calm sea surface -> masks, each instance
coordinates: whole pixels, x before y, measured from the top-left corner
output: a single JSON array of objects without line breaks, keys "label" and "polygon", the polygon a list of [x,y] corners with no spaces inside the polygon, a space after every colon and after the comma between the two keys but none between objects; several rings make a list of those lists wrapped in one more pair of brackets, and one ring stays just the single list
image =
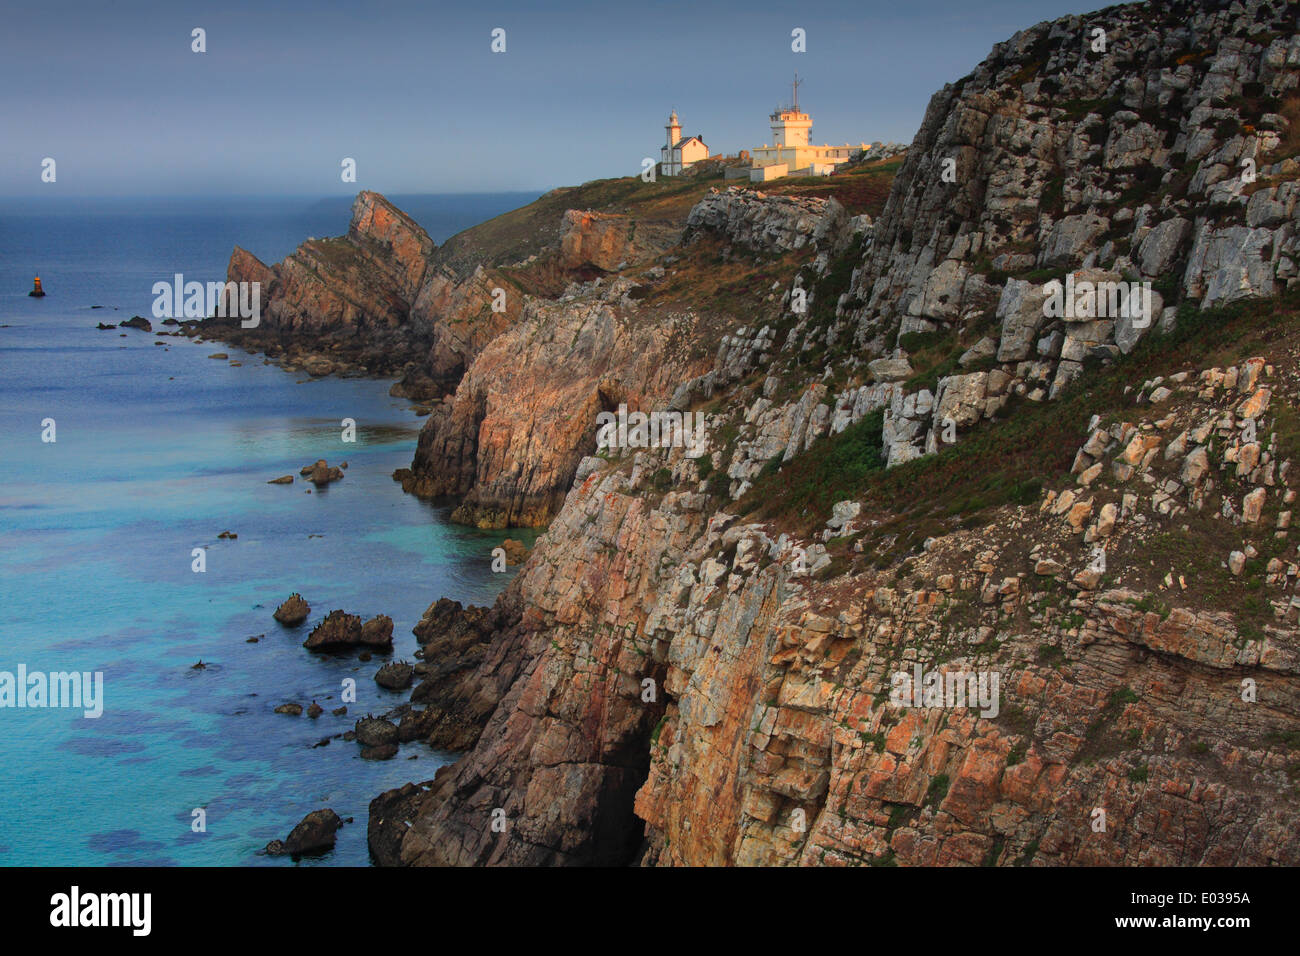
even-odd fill
[{"label": "calm sea surface", "polygon": [[[151,314],[153,283],[179,272],[199,281],[220,280],[236,242],[271,264],[306,238],[346,232],[350,200],[0,201],[0,641],[0,672],[100,671],[104,680],[104,715],[88,720],[77,710],[0,708],[0,865],[296,865],[255,855],[271,838],[282,838],[305,813],[325,805],[353,820],[330,855],[297,865],[364,864],[367,802],[384,788],[428,778],[451,756],[411,743],[391,762],[362,761],[356,744],[334,739],[367,712],[382,713],[404,698],[379,689],[372,676],[386,657],[317,656],[300,647],[310,626],[333,608],[394,618],[394,659],[413,659],[412,625],[439,596],[489,603],[508,578],[490,571],[490,551],[505,536],[449,525],[446,511],[402,494],[390,472],[410,463],[420,421],[380,380],[303,380],[240,350],[132,330],[99,331],[95,324]],[[529,201],[533,195],[391,197],[440,242],[458,230]],[[322,457],[349,465],[345,480],[310,495],[301,479],[288,487],[265,483]],[[273,608],[295,590],[313,606],[307,626],[290,632],[272,621]],[[327,710],[318,720],[274,714],[279,703],[317,700]],[[358,698],[345,717],[333,717],[345,678],[355,678]],[[340,420],[356,420],[356,443],[342,443]],[[206,572],[192,571],[192,549],[206,548]],[[41,275],[47,298],[27,298],[34,275]],[[45,419],[55,420],[56,442],[41,441]],[[206,812],[206,833],[191,828],[196,808]],[[220,350],[242,365],[206,358]]]}]

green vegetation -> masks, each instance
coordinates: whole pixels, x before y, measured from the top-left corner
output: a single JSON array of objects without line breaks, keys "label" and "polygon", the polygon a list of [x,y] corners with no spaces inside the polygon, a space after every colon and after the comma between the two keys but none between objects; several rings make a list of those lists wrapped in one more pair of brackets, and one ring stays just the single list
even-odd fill
[{"label": "green vegetation", "polygon": [[900,156],[888,159],[859,163],[837,171],[831,176],[793,178],[761,185],[762,191],[774,194],[820,198],[834,198],[843,205],[850,215],[867,214],[876,217],[882,212],[889,195],[893,181],[905,158]]},{"label": "green vegetation", "polygon": [[865,417],[836,436],[819,439],[808,453],[795,458],[782,467],[776,458],[767,464],[741,502],[742,510],[748,505],[761,518],[773,518],[781,514],[827,513],[835,502],[851,497],[850,489],[859,487],[868,475],[884,469],[882,446],[883,411],[878,411]]},{"label": "green vegetation", "polygon": [[[819,441],[812,449],[756,483],[746,497],[765,519],[785,518],[789,525],[805,528],[823,524],[834,502],[847,499],[865,500],[865,508],[896,516],[878,526],[877,535],[895,534],[903,527],[930,534],[941,533],[944,519],[962,517],[1010,503],[1033,504],[1044,486],[1067,477],[1092,415],[1128,414],[1133,402],[1124,388],[1176,368],[1233,365],[1252,355],[1277,350],[1280,341],[1292,338],[1300,317],[1300,292],[1292,291],[1268,300],[1244,300],[1203,311],[1191,305],[1180,306],[1175,332],[1148,334],[1130,354],[1119,359],[1110,367],[1092,369],[1050,402],[1012,401],[1003,416],[963,434],[960,442],[929,456],[886,470],[876,463],[880,456],[879,415],[867,417],[837,436]],[[1277,415],[1282,458],[1300,453],[1300,414],[1276,402],[1269,412]],[[1216,567],[1226,550],[1184,534],[1189,551],[1198,551],[1192,571],[1212,557]],[[1152,538],[1152,556],[1159,559],[1162,535]]]},{"label": "green vegetation", "polygon": [[938,805],[947,795],[950,784],[948,774],[939,774],[932,779],[928,788],[924,805],[933,807]]}]

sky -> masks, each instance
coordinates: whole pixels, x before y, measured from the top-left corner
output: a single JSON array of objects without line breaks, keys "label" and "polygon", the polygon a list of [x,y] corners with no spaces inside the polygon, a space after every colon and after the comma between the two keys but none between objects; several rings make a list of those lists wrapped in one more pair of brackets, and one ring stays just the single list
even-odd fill
[{"label": "sky", "polygon": [[[508,3],[297,0],[192,2],[6,0],[0,43],[0,196],[106,196],[351,195],[364,188],[392,194],[539,190],[639,172],[643,156],[658,160],[668,113],[676,108],[686,135],[701,134],[713,152],[733,153],[771,141],[767,114],[790,99],[790,81],[798,70],[800,106],[813,116],[813,142],[911,142],[932,93],[977,66],[995,43],[1036,22],[1101,7],[1099,0],[820,0],[812,3],[692,0],[621,0]],[[793,29],[806,31],[806,53],[791,51]],[[505,53],[492,53],[492,30],[505,30]],[[194,28],[205,30],[206,53],[192,52]],[[55,159],[55,183],[41,181],[44,159]],[[342,181],[343,159],[356,162],[356,182]]]}]

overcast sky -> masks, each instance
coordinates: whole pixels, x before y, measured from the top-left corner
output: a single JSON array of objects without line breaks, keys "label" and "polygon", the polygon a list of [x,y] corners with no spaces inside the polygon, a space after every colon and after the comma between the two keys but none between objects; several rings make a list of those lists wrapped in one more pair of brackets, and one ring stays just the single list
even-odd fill
[{"label": "overcast sky", "polygon": [[[0,195],[87,195],[354,194],[360,187],[395,193],[540,189],[638,172],[642,156],[657,158],[667,114],[676,107],[686,134],[701,134],[714,152],[732,152],[769,142],[768,112],[787,99],[794,70],[804,79],[799,102],[814,118],[814,142],[911,141],[933,91],[973,69],[997,41],[1040,21],[1101,6],[1094,0],[817,0],[799,12],[797,2],[688,0],[570,0],[552,3],[312,2],[76,2],[7,0],[0,48]],[[346,156],[357,160],[357,183],[342,183],[339,164]],[[57,183],[41,183],[41,162],[48,156],[57,162]],[[492,54],[490,33],[496,27],[506,30],[506,53]],[[806,30],[807,53],[791,52],[791,30]],[[207,53],[191,52],[191,30],[205,29]]]}]

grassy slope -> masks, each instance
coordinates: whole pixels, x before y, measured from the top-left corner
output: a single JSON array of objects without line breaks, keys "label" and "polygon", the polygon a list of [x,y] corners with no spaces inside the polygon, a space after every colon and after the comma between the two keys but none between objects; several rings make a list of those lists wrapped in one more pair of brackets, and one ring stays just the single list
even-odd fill
[{"label": "grassy slope", "polygon": [[903,157],[887,160],[860,164],[834,176],[782,180],[753,187],[745,180],[725,181],[720,166],[712,166],[695,175],[675,178],[660,177],[655,183],[644,183],[639,176],[596,180],[578,186],[557,188],[529,204],[475,226],[448,239],[435,254],[435,261],[468,272],[478,265],[493,267],[519,262],[557,242],[564,212],[573,208],[628,216],[647,221],[684,222],[691,208],[711,189],[728,187],[757,188],[769,194],[837,198],[852,214],[867,213],[874,216],[880,213]]},{"label": "grassy slope", "polygon": [[[839,435],[819,440],[811,450],[781,467],[768,469],[734,508],[738,511],[806,534],[824,523],[834,502],[847,499],[863,500],[866,512],[881,519],[864,536],[868,545],[897,536],[876,564],[881,567],[918,550],[926,537],[992,521],[1001,505],[1038,503],[1044,488],[1074,486],[1069,471],[1094,413],[1106,421],[1131,420],[1148,412],[1135,408],[1124,389],[1161,374],[1236,364],[1253,355],[1264,355],[1283,370],[1278,379],[1286,380],[1300,351],[1300,295],[1288,294],[1279,298],[1245,301],[1203,312],[1190,305],[1181,308],[1176,332],[1148,335],[1133,352],[1106,369],[1091,368],[1055,401],[1038,404],[1023,401],[1009,406],[1000,420],[986,422],[938,454],[885,470],[880,458],[879,415],[873,415]],[[1145,558],[1157,558],[1160,574],[1171,563],[1198,579],[1211,605],[1223,603],[1219,590],[1231,583],[1218,566],[1231,543],[1241,537],[1207,515],[1189,514],[1181,519],[1181,531],[1156,537],[1146,555],[1119,556],[1115,566],[1148,564]],[[1300,419],[1284,400],[1276,400],[1262,423],[1262,434],[1277,433],[1281,460],[1300,458]],[[1261,547],[1267,559],[1273,550],[1268,542]]]},{"label": "grassy slope", "polygon": [[758,187],[768,194],[821,198],[833,197],[843,204],[850,215],[867,214],[875,218],[883,209],[895,176],[903,161],[903,155],[893,158],[858,164],[830,177],[809,177],[778,180]]},{"label": "grassy slope", "polygon": [[476,265],[499,266],[521,261],[558,242],[563,214],[568,209],[590,209],[598,212],[628,215],[638,219],[684,222],[690,209],[711,188],[721,185],[722,175],[704,177],[660,178],[654,183],[645,183],[638,177],[597,180],[578,186],[557,188],[529,204],[496,217],[453,236],[435,253],[435,260],[462,271],[472,270]]}]

